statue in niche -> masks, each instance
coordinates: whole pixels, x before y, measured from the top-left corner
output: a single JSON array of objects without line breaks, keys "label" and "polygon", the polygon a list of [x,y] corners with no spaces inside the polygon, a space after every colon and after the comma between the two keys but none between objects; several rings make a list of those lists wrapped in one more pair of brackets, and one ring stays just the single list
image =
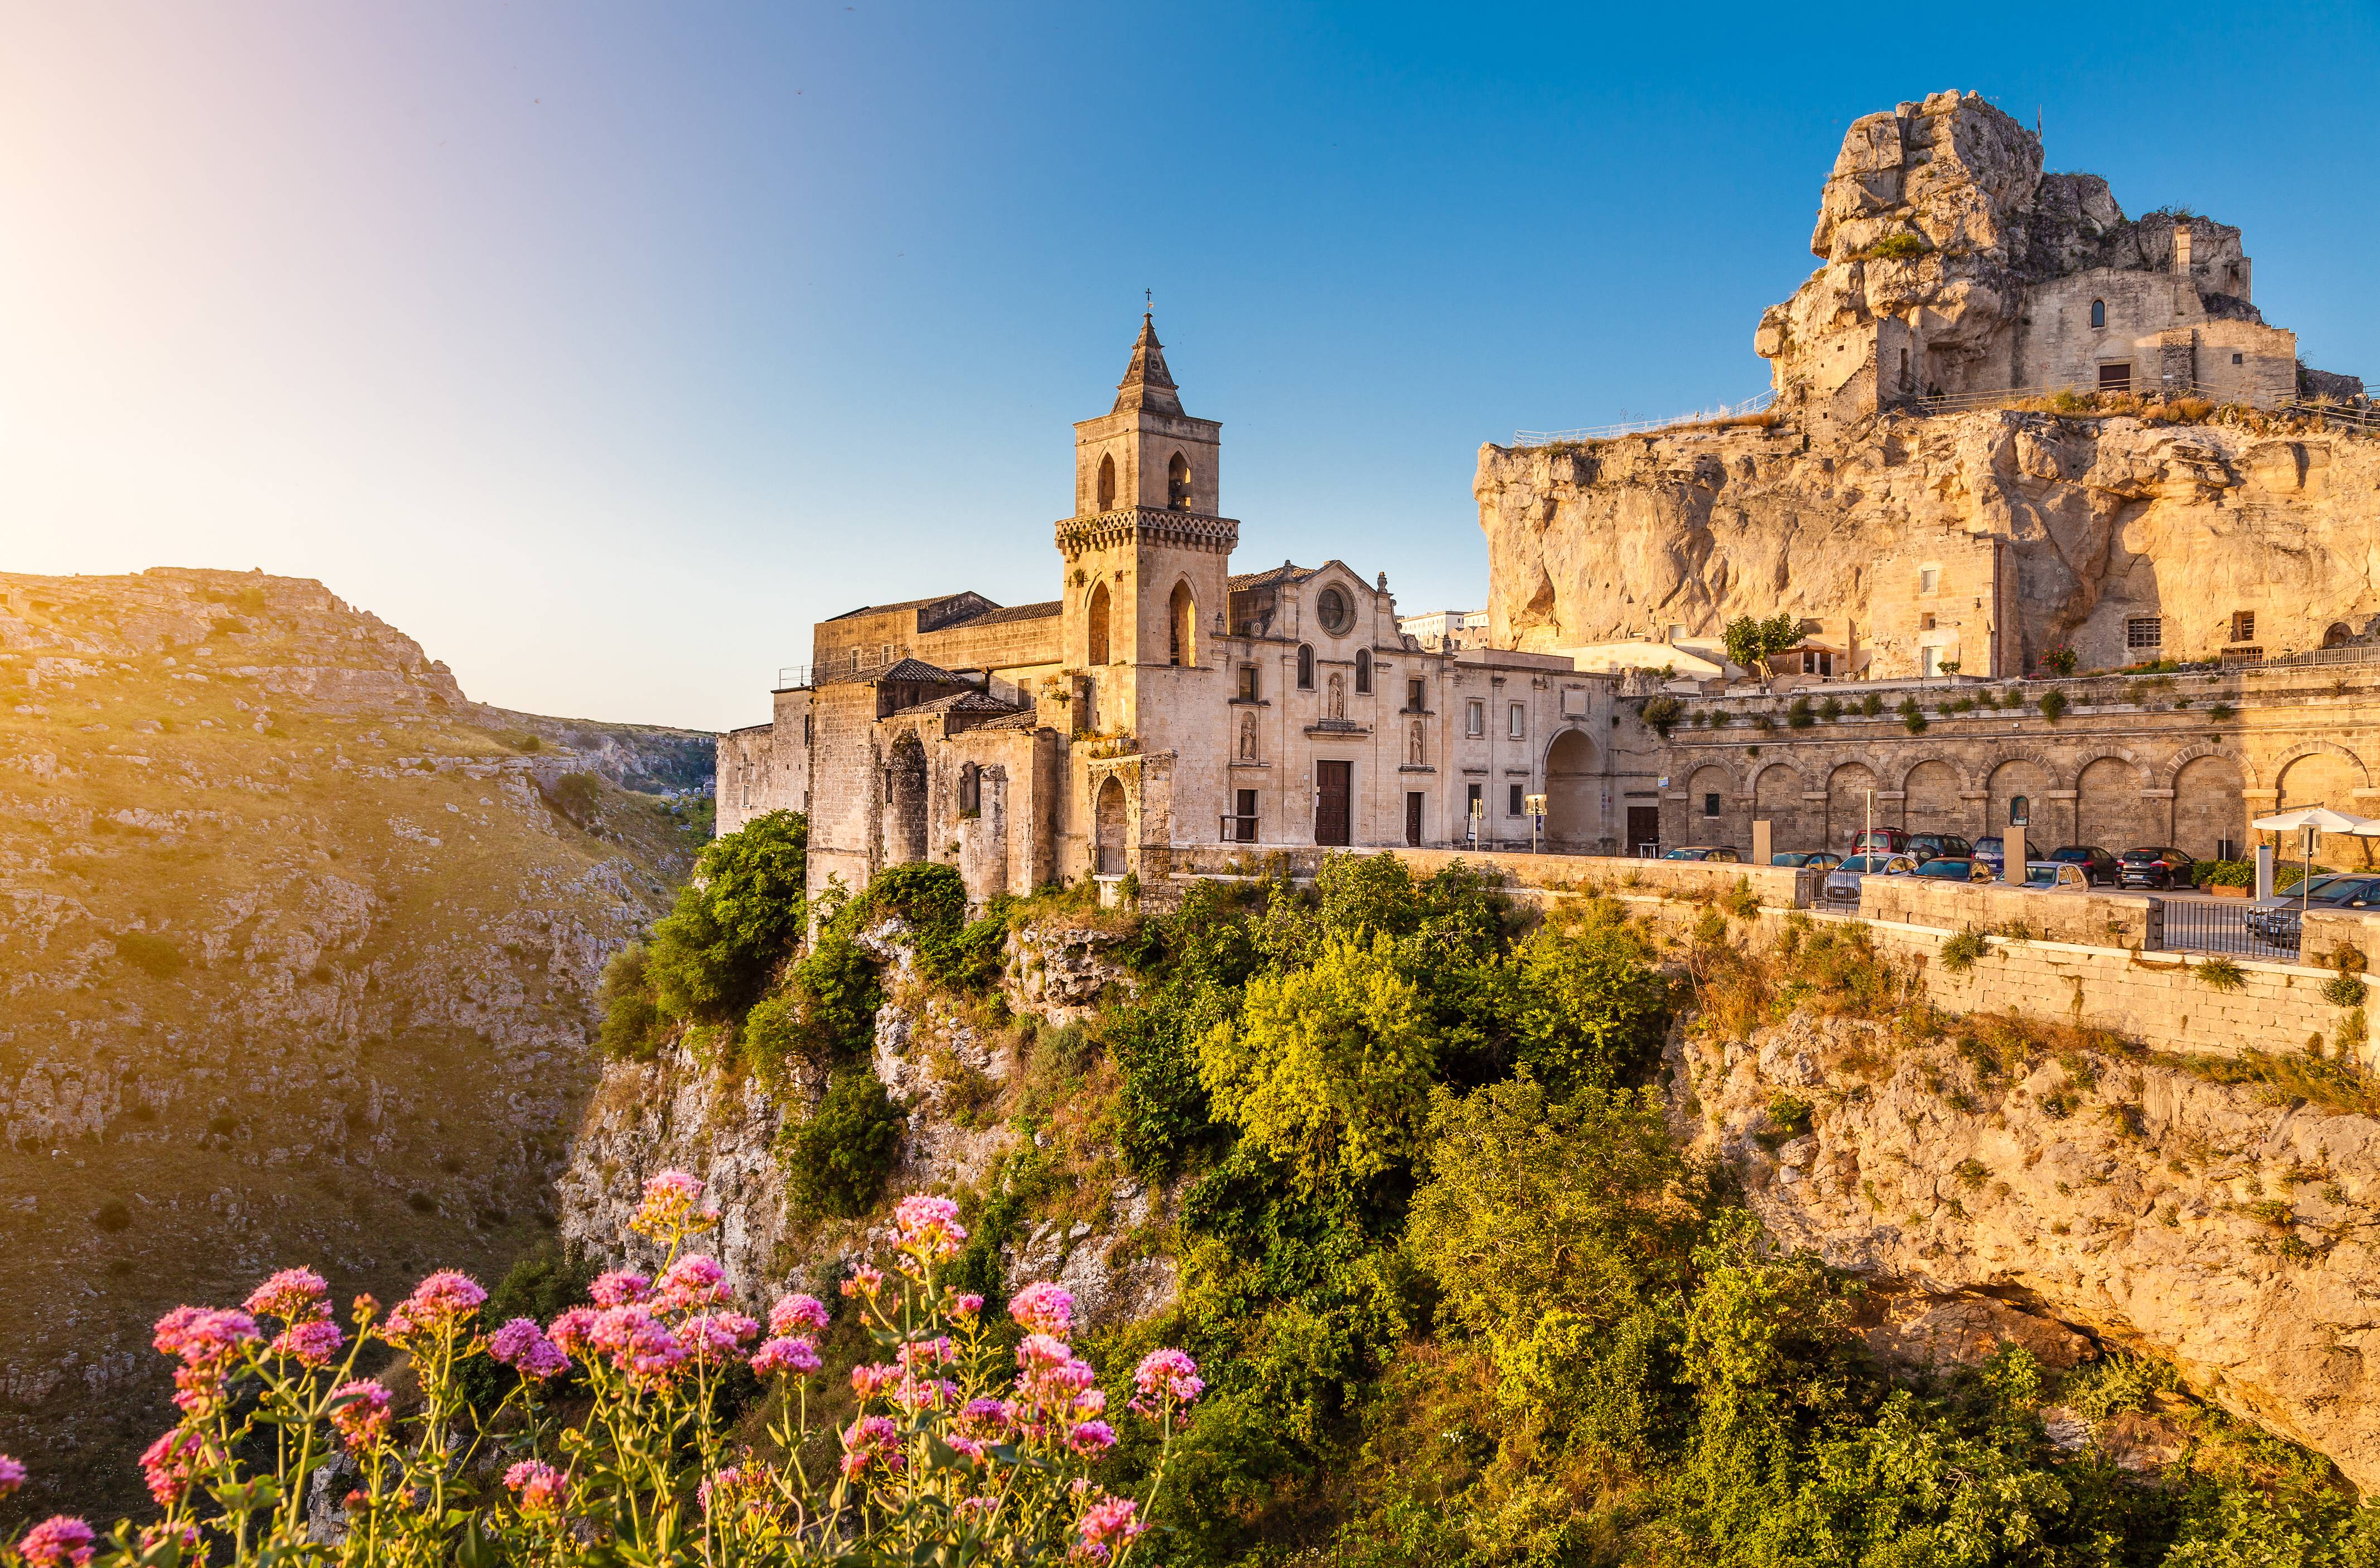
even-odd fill
[{"label": "statue in niche", "polygon": [[1240,760],[1250,763],[1257,761],[1257,730],[1256,715],[1251,713],[1242,715],[1239,733],[1238,754]]},{"label": "statue in niche", "polygon": [[1420,721],[1416,720],[1412,723],[1410,730],[1409,761],[1412,766],[1419,766],[1424,765],[1424,730]]},{"label": "statue in niche", "polygon": [[1334,671],[1330,678],[1328,685],[1328,705],[1327,717],[1332,719],[1343,719],[1345,716],[1345,702],[1344,682],[1342,674]]}]

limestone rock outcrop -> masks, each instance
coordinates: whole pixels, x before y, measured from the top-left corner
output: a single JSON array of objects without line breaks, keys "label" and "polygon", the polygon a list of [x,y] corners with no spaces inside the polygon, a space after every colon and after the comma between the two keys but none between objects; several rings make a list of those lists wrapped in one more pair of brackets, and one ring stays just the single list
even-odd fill
[{"label": "limestone rock outcrop", "polygon": [[[1883,1025],[1798,1014],[1743,1041],[1682,1035],[1673,1046],[1672,1105],[1704,1147],[1742,1174],[1748,1200],[1775,1236],[1920,1303],[1885,1331],[1916,1359],[1982,1341],[2015,1339],[2054,1364],[2074,1332],[2169,1360],[2195,1393],[2326,1455],[2362,1490],[2380,1484],[2380,1243],[2370,1215],[2380,1194],[2380,1122],[2211,1081],[2171,1063],[2083,1049],[2035,1054],[1988,1075],[1950,1045],[1896,1044]],[[1774,1116],[1781,1097],[1807,1107],[1807,1131],[1783,1138]]]}]

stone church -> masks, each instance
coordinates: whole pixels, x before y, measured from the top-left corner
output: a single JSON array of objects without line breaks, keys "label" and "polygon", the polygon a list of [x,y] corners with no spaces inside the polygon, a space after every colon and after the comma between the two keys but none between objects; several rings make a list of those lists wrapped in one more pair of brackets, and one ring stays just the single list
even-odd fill
[{"label": "stone church", "polygon": [[1147,316],[1110,411],[1075,426],[1075,485],[1071,513],[1055,525],[1057,597],[1010,608],[966,591],[864,607],[816,624],[808,675],[780,684],[771,720],[722,737],[716,784],[722,833],[771,808],[808,814],[812,888],[836,878],[854,890],[888,864],[933,860],[958,866],[976,899],[1083,876],[1135,876],[1160,898],[1184,849],[1529,845],[1536,829],[1528,797],[1546,795],[1546,847],[1614,852],[1627,835],[1614,756],[1616,676],[1578,672],[1568,657],[1485,649],[1429,651],[1401,631],[1384,573],[1370,580],[1337,560],[1233,573],[1240,524],[1221,513],[1220,423],[1187,414]]}]

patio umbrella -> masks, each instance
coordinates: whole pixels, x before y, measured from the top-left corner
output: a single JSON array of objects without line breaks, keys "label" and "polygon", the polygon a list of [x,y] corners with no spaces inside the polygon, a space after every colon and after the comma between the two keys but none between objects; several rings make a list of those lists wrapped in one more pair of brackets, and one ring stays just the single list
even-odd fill
[{"label": "patio umbrella", "polygon": [[2302,902],[2306,896],[2304,891],[2311,875],[2312,838],[2318,833],[2380,835],[2380,820],[2357,818],[2316,805],[2252,820],[2251,826],[2258,830],[2301,831],[2302,868],[2301,886]]}]

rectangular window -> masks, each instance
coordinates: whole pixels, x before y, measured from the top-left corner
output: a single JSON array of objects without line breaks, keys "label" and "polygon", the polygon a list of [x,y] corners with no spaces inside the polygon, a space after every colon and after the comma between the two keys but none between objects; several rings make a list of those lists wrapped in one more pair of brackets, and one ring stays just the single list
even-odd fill
[{"label": "rectangular window", "polygon": [[888,643],[880,645],[880,662],[888,665],[893,662],[894,645]]},{"label": "rectangular window", "polygon": [[2131,378],[2131,366],[2128,363],[2103,364],[2098,367],[2098,390],[2103,392],[2130,392]]},{"label": "rectangular window", "polygon": [[1518,817],[1524,814],[1524,806],[1525,789],[1523,783],[1512,783],[1508,786],[1508,815]]},{"label": "rectangular window", "polygon": [[1235,791],[1235,812],[1233,824],[1237,841],[1246,843],[1257,842],[1257,792],[1250,788]]},{"label": "rectangular window", "polygon": [[1258,673],[1257,667],[1252,664],[1244,664],[1239,667],[1239,698],[1245,701],[1257,701],[1259,694]]},{"label": "rectangular window", "polygon": [[1425,705],[1424,680],[1416,678],[1407,681],[1408,694],[1407,709],[1412,712],[1420,712],[1424,710]]},{"label": "rectangular window", "polygon": [[1920,631],[1931,631],[1936,629],[1937,625],[1936,616],[1930,612],[1920,616]]},{"label": "rectangular window", "polygon": [[1484,735],[1484,702],[1473,700],[1466,703],[1466,736],[1476,737]]},{"label": "rectangular window", "polygon": [[1474,819],[1484,815],[1484,785],[1475,782],[1466,785],[1466,810]]},{"label": "rectangular window", "polygon": [[1920,573],[1919,591],[1921,595],[1933,595],[1938,592],[1940,573],[1938,567],[1930,566],[1922,568]]},{"label": "rectangular window", "polygon": [[2232,613],[2230,623],[2230,641],[2234,643],[2252,642],[2255,637],[2255,613],[2251,611],[2239,610]]},{"label": "rectangular window", "polygon": [[1703,799],[1703,815],[1706,818],[1715,819],[1721,815],[1721,796],[1720,792],[1705,792]]},{"label": "rectangular window", "polygon": [[1921,650],[1923,675],[1929,678],[1937,676],[1940,673],[1941,649],[1935,645],[1927,645]]},{"label": "rectangular window", "polygon": [[1518,703],[1509,704],[1508,716],[1508,738],[1520,741],[1525,734],[1525,713],[1524,705]]},{"label": "rectangular window", "polygon": [[2125,621],[2127,650],[2155,650],[2162,646],[2162,618],[2157,616],[2130,618]]},{"label": "rectangular window", "polygon": [[2240,353],[2234,353],[2231,356],[2231,363],[2236,366],[2242,365],[2244,361],[2244,356]]}]

